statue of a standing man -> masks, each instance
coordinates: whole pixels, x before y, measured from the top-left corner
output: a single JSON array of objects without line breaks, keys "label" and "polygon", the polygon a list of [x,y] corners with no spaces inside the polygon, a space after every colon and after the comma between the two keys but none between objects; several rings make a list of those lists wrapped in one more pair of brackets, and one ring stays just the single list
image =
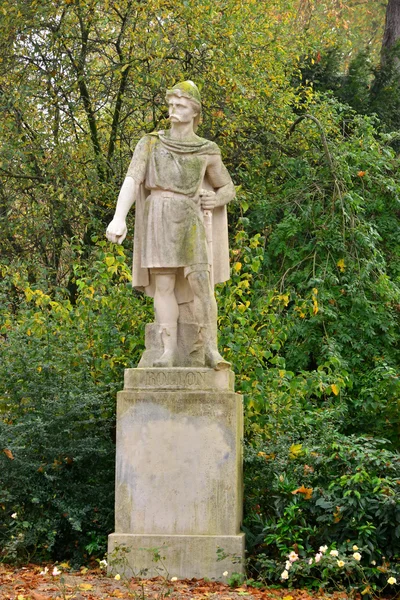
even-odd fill
[{"label": "statue of a standing man", "polygon": [[204,365],[216,369],[230,368],[217,349],[217,310],[213,289],[213,284],[229,279],[229,256],[226,211],[226,204],[235,197],[235,189],[228,172],[222,163],[220,151],[215,143],[197,136],[195,132],[201,116],[201,98],[197,86],[189,80],[176,85],[166,93],[171,127],[167,132],[161,131],[144,136],[137,145],[119,196],[114,217],[107,229],[107,238],[112,242],[121,244],[127,235],[126,217],[131,206],[136,201],[133,266],[133,286],[153,296],[157,328],[162,342],[160,355],[152,361],[154,367],[182,366],[179,350],[178,324],[196,323],[196,338],[193,351],[203,348]]}]

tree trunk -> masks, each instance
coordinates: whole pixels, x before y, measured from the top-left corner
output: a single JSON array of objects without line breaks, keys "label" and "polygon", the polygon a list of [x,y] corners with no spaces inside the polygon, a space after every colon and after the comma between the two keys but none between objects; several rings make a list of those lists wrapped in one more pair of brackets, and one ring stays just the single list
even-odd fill
[{"label": "tree trunk", "polygon": [[[390,55],[390,51],[400,39],[400,0],[389,0],[387,5],[386,12],[385,26],[381,51],[381,64],[385,65]],[[395,62],[397,67],[400,71],[400,61],[396,57]]]}]

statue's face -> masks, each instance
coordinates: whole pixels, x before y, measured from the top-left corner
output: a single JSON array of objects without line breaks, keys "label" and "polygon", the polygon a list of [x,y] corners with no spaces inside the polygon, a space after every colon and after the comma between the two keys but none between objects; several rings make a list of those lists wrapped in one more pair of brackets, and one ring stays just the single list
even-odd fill
[{"label": "statue's face", "polygon": [[188,123],[193,122],[194,118],[198,115],[198,110],[196,110],[192,102],[188,98],[171,95],[168,99],[169,119],[173,122]]}]

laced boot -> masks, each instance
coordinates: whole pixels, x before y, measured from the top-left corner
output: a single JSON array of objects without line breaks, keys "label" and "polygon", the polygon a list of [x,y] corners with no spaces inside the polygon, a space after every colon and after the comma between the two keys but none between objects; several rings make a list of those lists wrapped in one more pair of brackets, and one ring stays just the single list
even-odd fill
[{"label": "laced boot", "polygon": [[160,358],[154,362],[153,366],[163,368],[169,368],[174,366],[176,360],[177,354],[177,325],[160,324],[160,332],[164,351]]},{"label": "laced boot", "polygon": [[216,327],[212,327],[212,325],[200,326],[200,335],[203,341],[205,356],[205,364],[206,366],[216,370],[226,370],[230,368],[231,364],[225,360],[218,351],[217,342],[217,334]]}]

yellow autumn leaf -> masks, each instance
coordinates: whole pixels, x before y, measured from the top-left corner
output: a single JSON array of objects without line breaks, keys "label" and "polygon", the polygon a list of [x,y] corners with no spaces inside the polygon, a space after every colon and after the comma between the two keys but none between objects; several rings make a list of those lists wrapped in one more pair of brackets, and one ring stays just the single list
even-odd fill
[{"label": "yellow autumn leaf", "polygon": [[282,600],[293,600],[293,596],[289,595],[287,595],[283,597]]},{"label": "yellow autumn leaf", "polygon": [[93,589],[93,585],[88,583],[81,583],[79,586],[80,590],[87,591],[91,590]]},{"label": "yellow autumn leaf", "polygon": [[290,298],[289,294],[280,294],[282,295],[278,295],[278,300],[282,302],[283,302],[285,307],[289,304],[289,300]]},{"label": "yellow autumn leaf", "polygon": [[367,586],[362,592],[361,590],[361,595],[369,594],[371,592],[371,588],[368,584]]},{"label": "yellow autumn leaf", "polygon": [[107,256],[105,259],[105,261],[108,267],[109,266],[110,266],[114,264],[115,260],[116,259],[112,256]]},{"label": "yellow autumn leaf", "polygon": [[299,457],[301,455],[302,451],[302,444],[292,444],[289,449],[289,458],[291,459],[295,459]]},{"label": "yellow autumn leaf", "polygon": [[236,262],[234,265],[234,269],[237,273],[238,272],[240,271],[242,267],[242,263],[240,262]]},{"label": "yellow autumn leaf", "polygon": [[343,272],[344,272],[346,267],[345,262],[343,258],[342,258],[337,261],[337,265],[342,273]]},{"label": "yellow autumn leaf", "polygon": [[337,396],[339,393],[339,388],[337,384],[333,384],[330,386],[333,393]]}]

